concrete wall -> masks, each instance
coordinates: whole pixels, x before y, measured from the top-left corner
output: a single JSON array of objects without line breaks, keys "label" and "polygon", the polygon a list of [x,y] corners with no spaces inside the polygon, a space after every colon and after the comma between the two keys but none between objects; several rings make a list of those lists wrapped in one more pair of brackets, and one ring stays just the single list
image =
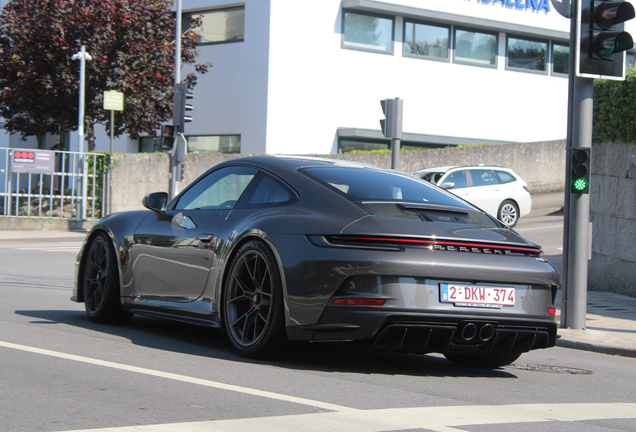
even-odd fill
[{"label": "concrete wall", "polygon": [[590,206],[591,219],[593,223],[592,256],[588,270],[588,288],[610,291],[636,296],[636,223],[636,144],[607,143],[594,145],[592,151],[592,168]]},{"label": "concrete wall", "polygon": [[[488,164],[512,168],[528,183],[531,193],[539,193],[562,190],[564,186],[565,158],[565,141],[560,141],[432,150],[404,153],[400,155],[400,171],[412,172],[422,168],[439,166]],[[142,209],[141,201],[144,195],[151,192],[169,190],[169,180],[167,176],[169,163],[168,156],[161,154],[123,154],[115,156],[119,161],[113,172],[113,208],[114,212]],[[180,191],[208,169],[221,162],[244,155],[216,155],[188,154],[184,161],[186,168],[184,182],[179,184]],[[332,154],[317,156],[362,162],[387,168],[391,167],[391,154]]]}]

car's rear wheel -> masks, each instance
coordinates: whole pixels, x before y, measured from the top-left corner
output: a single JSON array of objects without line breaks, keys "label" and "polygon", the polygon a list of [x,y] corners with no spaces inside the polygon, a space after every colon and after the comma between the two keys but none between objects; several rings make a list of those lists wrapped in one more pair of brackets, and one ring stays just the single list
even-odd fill
[{"label": "car's rear wheel", "polygon": [[508,226],[513,227],[517,224],[519,217],[519,210],[517,204],[510,200],[506,200],[501,203],[498,212],[498,219],[503,222]]},{"label": "car's rear wheel", "polygon": [[132,313],[124,312],[121,307],[120,296],[119,275],[114,248],[109,237],[104,233],[99,233],[92,241],[89,247],[83,270],[83,292],[86,314],[95,323],[124,323],[132,317]]},{"label": "car's rear wheel", "polygon": [[476,355],[456,354],[452,354],[444,354],[447,359],[453,363],[460,366],[482,368],[495,368],[508,365],[512,363],[520,357],[521,353],[512,353],[500,355]]},{"label": "car's rear wheel", "polygon": [[273,255],[269,248],[262,241],[254,240],[248,242],[241,247],[229,267],[225,283],[223,320],[225,329],[231,343],[242,355],[249,357],[262,357],[272,354],[285,340],[285,333],[282,286],[280,274]]}]

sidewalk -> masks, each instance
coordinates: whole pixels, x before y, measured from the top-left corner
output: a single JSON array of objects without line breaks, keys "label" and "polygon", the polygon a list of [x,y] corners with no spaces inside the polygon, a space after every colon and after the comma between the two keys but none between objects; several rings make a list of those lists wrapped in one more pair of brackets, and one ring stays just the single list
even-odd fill
[{"label": "sidewalk", "polygon": [[559,192],[554,192],[542,194],[531,194],[532,202],[532,209],[529,215],[524,218],[539,217],[563,210],[564,200],[564,191]]},{"label": "sidewalk", "polygon": [[[586,330],[578,330],[559,328],[557,333],[560,337],[557,341],[557,346],[622,356],[636,357],[636,298],[609,292],[599,291],[588,291],[587,298]],[[560,323],[560,294],[557,301],[557,323]]]}]

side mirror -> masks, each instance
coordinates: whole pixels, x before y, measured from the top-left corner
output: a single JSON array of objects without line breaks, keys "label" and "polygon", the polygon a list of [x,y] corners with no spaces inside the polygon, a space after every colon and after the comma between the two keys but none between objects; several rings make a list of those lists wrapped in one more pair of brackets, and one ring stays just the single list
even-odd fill
[{"label": "side mirror", "polygon": [[452,189],[455,187],[455,183],[451,182],[445,182],[441,184],[440,187],[446,190]]},{"label": "side mirror", "polygon": [[144,207],[155,212],[162,213],[166,211],[168,202],[168,194],[165,192],[156,192],[154,193],[148,194],[142,199],[142,203]]}]

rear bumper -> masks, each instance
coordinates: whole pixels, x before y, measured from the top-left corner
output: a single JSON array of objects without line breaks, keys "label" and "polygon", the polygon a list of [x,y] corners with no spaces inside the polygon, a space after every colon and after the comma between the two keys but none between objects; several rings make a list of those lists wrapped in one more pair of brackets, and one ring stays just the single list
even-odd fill
[{"label": "rear bumper", "polygon": [[446,353],[479,354],[501,354],[526,352],[534,349],[554,347],[556,343],[557,325],[552,317],[509,317],[480,314],[470,315],[466,314],[412,313],[396,314],[383,312],[378,310],[358,310],[354,307],[346,309],[332,306],[328,307],[318,325],[301,326],[292,330],[296,336],[315,341],[367,341],[377,350],[420,354],[433,352]]}]

